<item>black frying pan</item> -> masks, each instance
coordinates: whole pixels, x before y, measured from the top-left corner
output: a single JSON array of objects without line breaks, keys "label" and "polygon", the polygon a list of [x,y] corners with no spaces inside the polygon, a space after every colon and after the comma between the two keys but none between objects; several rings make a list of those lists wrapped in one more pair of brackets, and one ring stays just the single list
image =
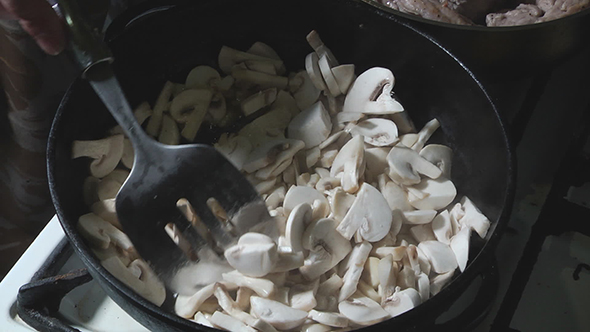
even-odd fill
[{"label": "black frying pan", "polygon": [[[513,157],[504,126],[493,104],[480,84],[452,55],[424,35],[396,20],[374,14],[373,8],[359,1],[317,0],[301,0],[287,5],[271,0],[249,1],[216,0],[193,3],[162,11],[133,20],[113,24],[121,30],[110,32],[108,41],[115,55],[115,70],[133,106],[146,99],[152,103],[165,80],[183,81],[190,69],[199,64],[215,65],[218,51],[223,44],[239,49],[247,49],[254,41],[262,41],[274,47],[290,70],[303,69],[305,55],[311,51],[305,40],[306,33],[315,28],[342,63],[356,63],[358,72],[373,66],[383,66],[392,69],[397,79],[395,91],[419,128],[435,116],[442,124],[433,139],[454,148],[453,179],[460,193],[468,195],[494,223],[485,239],[473,239],[469,265],[464,273],[460,274],[439,294],[410,312],[376,325],[375,329],[433,329],[434,319],[448,308],[474,278],[493,268],[492,251],[506,223],[511,207],[514,189],[514,172]],[[153,330],[182,331],[196,329],[209,330],[145,301],[105,270],[77,231],[75,226],[79,216],[88,211],[82,200],[82,182],[87,174],[88,161],[70,159],[70,149],[73,139],[98,139],[115,123],[88,85],[83,80],[76,80],[66,94],[58,110],[50,135],[48,150],[48,174],[51,192],[58,216],[68,238],[92,275],[115,301],[141,323]]]}]

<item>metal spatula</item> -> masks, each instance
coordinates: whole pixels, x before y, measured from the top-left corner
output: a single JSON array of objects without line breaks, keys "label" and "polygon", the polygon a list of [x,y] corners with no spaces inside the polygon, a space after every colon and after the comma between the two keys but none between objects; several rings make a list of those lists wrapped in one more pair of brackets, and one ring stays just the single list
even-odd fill
[{"label": "metal spatula", "polygon": [[[170,146],[159,143],[148,136],[136,120],[110,65],[112,57],[105,46],[81,20],[75,2],[60,0],[59,5],[71,31],[74,54],[84,70],[83,74],[130,140],[135,152],[134,165],[128,178],[116,197],[116,208],[119,221],[140,255],[149,262],[155,271],[171,290],[183,294],[193,294],[204,279],[215,279],[215,275],[225,270],[226,266],[222,259],[222,251],[237,241],[240,235],[249,231],[263,232],[271,236],[276,236],[276,227],[263,202],[253,187],[239,171],[213,147],[202,144]],[[175,232],[173,236],[168,235],[170,231]]]}]

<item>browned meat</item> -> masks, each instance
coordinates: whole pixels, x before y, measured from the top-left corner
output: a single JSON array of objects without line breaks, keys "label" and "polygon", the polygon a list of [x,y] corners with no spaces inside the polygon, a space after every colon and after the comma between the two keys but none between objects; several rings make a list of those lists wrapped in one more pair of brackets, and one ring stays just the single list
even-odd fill
[{"label": "browned meat", "polygon": [[486,16],[486,26],[509,26],[531,24],[553,20],[578,12],[586,8],[590,7],[590,0],[536,0],[536,4],[521,4],[513,10],[508,11],[504,13],[491,13]]},{"label": "browned meat", "polygon": [[468,25],[474,24],[469,19],[456,12],[447,6],[442,4],[437,0],[379,0],[379,2],[396,10],[406,13],[420,16],[424,18],[442,22],[457,24]]},{"label": "browned meat", "polygon": [[491,13],[486,16],[486,26],[510,26],[532,24],[536,23],[541,18],[544,13],[538,6],[529,4],[519,4],[516,9],[502,13]]}]

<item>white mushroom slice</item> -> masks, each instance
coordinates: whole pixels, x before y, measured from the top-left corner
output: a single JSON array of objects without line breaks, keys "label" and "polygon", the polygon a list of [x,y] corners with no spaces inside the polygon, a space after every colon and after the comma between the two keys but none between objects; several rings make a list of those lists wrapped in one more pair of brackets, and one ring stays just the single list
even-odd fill
[{"label": "white mushroom slice", "polygon": [[146,129],[146,131],[150,136],[155,137],[157,136],[160,130],[163,112],[168,109],[171,96],[173,91],[175,87],[175,84],[169,81],[167,81],[161,91],[156,100],[151,117],[149,119]]},{"label": "white mushroom slice", "polygon": [[449,271],[449,272],[441,274],[438,275],[431,279],[430,286],[430,291],[432,296],[433,296],[439,293],[451,280],[453,275],[454,275],[454,271]]},{"label": "white mushroom slice", "polygon": [[319,285],[319,279],[315,279],[315,280],[309,283],[305,284],[298,284],[294,285],[290,288],[289,295],[289,302],[291,307],[296,309],[303,310],[308,312],[313,309],[317,305],[316,296]]},{"label": "white mushroom slice", "polygon": [[348,319],[340,314],[331,312],[325,312],[314,310],[313,309],[309,311],[308,317],[319,323],[333,327],[347,327],[349,323]]},{"label": "white mushroom slice", "polygon": [[404,264],[413,270],[416,276],[422,273],[420,265],[420,263],[418,255],[417,248],[418,247],[413,244],[411,244],[407,246],[407,254],[405,258]]},{"label": "white mushroom slice", "polygon": [[311,250],[304,262],[303,266],[299,268],[300,273],[308,280],[312,280],[318,277],[334,267],[346,257],[351,252],[352,248],[350,242],[341,236],[335,229],[335,224],[334,220],[325,218],[316,221],[309,225],[304,233],[302,244],[304,249]]},{"label": "white mushroom slice", "polygon": [[428,258],[422,250],[418,247],[416,247],[420,269],[425,274],[429,275],[431,270],[431,266],[430,262]]},{"label": "white mushroom slice", "polygon": [[272,75],[277,75],[277,72],[275,67],[272,63],[268,61],[258,60],[247,60],[242,63],[248,68],[248,69]]},{"label": "white mushroom slice", "polygon": [[378,261],[377,269],[377,273],[379,280],[379,294],[381,297],[382,301],[391,296],[395,292],[395,288],[397,284],[398,270],[398,266],[391,255],[387,255],[379,260]]},{"label": "white mushroom slice", "polygon": [[149,103],[147,102],[143,102],[137,106],[134,110],[134,115],[138,123],[141,125],[151,116],[153,111],[152,110]]},{"label": "white mushroom slice", "polygon": [[314,29],[305,37],[311,47],[314,49],[318,56],[327,55],[330,61],[330,66],[337,66],[338,63],[335,57],[329,49],[325,46],[318,33]]},{"label": "white mushroom slice", "polygon": [[[284,132],[291,119],[291,113],[287,110],[283,108],[272,108],[270,111],[258,117],[243,127],[237,134],[247,138],[255,148],[267,141],[272,137],[271,132],[275,131]],[[275,138],[285,138],[280,136]]]},{"label": "white mushroom slice", "polygon": [[265,194],[272,190],[276,185],[277,179],[276,177],[267,180],[263,180],[256,183],[254,185],[255,190],[261,195]]},{"label": "white mushroom slice", "polygon": [[393,217],[392,212],[382,194],[374,187],[365,182],[361,187],[354,202],[346,215],[336,229],[341,234],[346,238],[350,240],[356,231],[360,229],[360,233],[365,240],[372,242],[379,241],[387,235],[391,228]]},{"label": "white mushroom slice", "polygon": [[257,330],[247,325],[241,321],[233,317],[223,313],[219,311],[215,311],[209,319],[210,322],[216,327],[224,329],[228,331],[245,332],[256,332]]},{"label": "white mushroom slice", "polygon": [[389,146],[395,144],[398,140],[398,131],[394,122],[390,120],[379,118],[371,118],[360,122],[350,130],[351,136],[356,136],[360,135],[364,137],[365,142],[374,146]]},{"label": "white mushroom slice", "polygon": [[201,88],[210,88],[217,84],[221,79],[219,72],[215,69],[209,66],[204,65],[200,65],[192,69],[187,76],[185,83],[186,89]]},{"label": "white mushroom slice", "polygon": [[419,183],[413,186],[411,192],[412,194],[416,191],[420,192],[423,198],[419,198],[414,195],[408,195],[410,204],[418,209],[429,210],[427,209],[438,210],[443,209],[451,203],[456,198],[457,191],[452,181],[442,176],[441,176],[436,179],[425,178]]},{"label": "white mushroom slice", "polygon": [[93,246],[100,249],[107,249],[111,243],[122,251],[127,253],[133,259],[139,257],[134,248],[133,245],[126,235],[116,227],[93,213],[89,213],[79,217],[77,225],[77,228],[82,236]]},{"label": "white mushroom slice", "polygon": [[232,72],[232,68],[237,64],[241,63],[248,60],[255,60],[266,61],[272,63],[275,67],[278,73],[284,73],[284,66],[283,61],[274,57],[269,57],[258,55],[254,53],[244,52],[236,50],[227,46],[222,46],[222,47],[218,55],[218,63],[220,68],[224,73],[229,74]]},{"label": "white mushroom slice", "polygon": [[416,287],[421,299],[421,302],[424,302],[430,298],[430,281],[428,277],[429,276],[422,272],[416,276]]},{"label": "white mushroom slice", "polygon": [[406,224],[415,225],[426,224],[431,222],[435,217],[437,212],[434,210],[415,210],[411,211],[407,211],[403,212],[404,218],[404,223]]},{"label": "white mushroom slice", "polygon": [[270,88],[258,92],[252,95],[241,101],[240,105],[242,112],[245,116],[248,116],[271,104],[275,101],[277,93],[277,88]]},{"label": "white mushroom slice", "polygon": [[385,170],[388,166],[387,156],[391,148],[377,147],[372,147],[370,148],[366,148],[365,151],[366,169],[374,174],[380,175],[385,172]]},{"label": "white mushroom slice", "polygon": [[270,324],[276,328],[279,329],[287,330],[295,328],[303,324],[307,317],[308,313],[305,311],[292,308],[279,302],[255,296],[251,296],[250,300],[252,311],[257,317]]},{"label": "white mushroom slice", "polygon": [[237,290],[235,303],[238,308],[244,311],[248,311],[250,306],[250,298],[254,293],[251,289],[244,287],[239,287]]},{"label": "white mushroom slice", "polygon": [[292,139],[297,139],[305,142],[305,148],[310,149],[317,146],[329,137],[332,126],[329,115],[321,101],[319,101],[305,109],[291,120],[288,126],[288,137]]},{"label": "white mushroom slice", "polygon": [[278,259],[272,271],[273,273],[278,272],[284,272],[293,270],[298,268],[304,265],[304,256],[303,252],[281,252],[279,249]]},{"label": "white mushroom slice", "polygon": [[251,152],[253,147],[248,138],[238,135],[227,139],[227,142],[222,142],[220,141],[214,145],[216,149],[224,155],[238,170],[242,170],[243,166],[245,163]]},{"label": "white mushroom slice", "polygon": [[103,139],[95,140],[85,140],[87,141],[75,140],[72,144],[72,159],[83,157],[89,157],[93,159],[90,165],[90,174],[98,178],[104,177],[113,171],[121,159],[123,154],[124,144],[124,135],[118,134]]},{"label": "white mushroom slice", "polygon": [[451,219],[448,211],[444,210],[436,216],[432,222],[432,226],[431,228],[437,240],[441,242],[446,244],[450,244],[450,240],[453,235],[453,232],[451,223]]},{"label": "white mushroom slice", "polygon": [[274,88],[279,89],[285,89],[288,85],[289,81],[287,77],[269,74],[260,72],[237,67],[232,70],[231,74],[235,79],[237,85],[253,85],[257,86],[262,89]]},{"label": "white mushroom slice", "polygon": [[414,145],[418,138],[418,134],[414,133],[410,133],[406,134],[399,136],[399,141],[398,145],[402,145],[408,148],[410,148]]},{"label": "white mushroom slice", "polygon": [[[163,283],[159,280],[155,274],[147,264],[147,263],[139,259],[134,260],[127,268],[118,257],[114,256],[101,261],[101,265],[123,283],[128,286],[145,299],[159,306],[163,303],[166,297],[166,291]],[[139,278],[134,275],[131,271],[135,269],[141,270],[141,274]]]},{"label": "white mushroom slice", "polygon": [[214,294],[215,284],[211,284],[204,287],[199,290],[194,294],[190,296],[179,294],[176,299],[175,306],[175,313],[180,316],[184,318],[189,318],[193,316],[199,309],[202,304]]},{"label": "white mushroom slice", "polygon": [[426,241],[421,243],[417,246],[424,252],[424,254],[428,257],[434,271],[439,274],[454,271],[458,266],[457,259],[456,261],[455,255],[449,245],[443,243],[438,241]]},{"label": "white mushroom slice", "polygon": [[[220,284],[218,282],[215,286],[214,294],[217,299],[219,306],[228,314],[232,317],[251,327],[255,327],[257,331],[262,331],[275,332],[276,330],[272,325],[260,320],[255,318],[249,314],[243,311],[231,297],[224,287]],[[242,325],[234,323],[233,324],[238,328],[243,328]],[[234,331],[234,329],[227,329],[231,331]]]},{"label": "white mushroom slice", "polygon": [[322,91],[328,89],[324,80],[321,70],[319,66],[319,58],[316,52],[312,52],[306,56],[305,61],[305,65],[306,71],[310,78],[313,84],[317,89]]},{"label": "white mushroom slice", "polygon": [[338,274],[334,273],[327,279],[321,283],[320,284],[318,288],[318,294],[323,296],[332,295],[336,294],[342,286],[343,284],[343,280]]},{"label": "white mushroom slice", "polygon": [[315,103],[318,99],[322,90],[316,88],[310,77],[306,71],[300,71],[295,75],[295,79],[301,79],[303,83],[301,85],[297,90],[293,92],[293,97],[295,100],[299,109],[303,110],[306,109]]},{"label": "white mushroom slice", "polygon": [[345,191],[349,193],[355,193],[359,187],[359,180],[364,172],[365,166],[364,151],[363,136],[357,136],[348,141],[340,150],[333,161],[330,173],[332,177],[335,177],[342,172],[342,186]]},{"label": "white mushroom slice", "polygon": [[301,331],[302,332],[329,332],[333,330],[334,329],[330,326],[325,325],[318,323],[307,323],[302,326]]},{"label": "white mushroom slice", "polygon": [[310,205],[306,203],[302,203],[294,207],[288,217],[286,227],[285,234],[287,245],[289,245],[294,252],[303,251],[302,241],[302,237],[306,227],[311,223],[312,219],[312,209]]},{"label": "white mushroom slice", "polygon": [[450,239],[450,247],[454,253],[460,270],[462,273],[465,269],[468,261],[469,253],[469,244],[471,233],[471,228],[467,227],[462,229]]},{"label": "white mushroom slice", "polygon": [[402,260],[403,268],[399,271],[397,279],[397,284],[401,289],[414,288],[416,283],[416,276],[415,272],[409,265],[407,261],[407,255]]},{"label": "white mushroom slice", "polygon": [[[298,205],[302,203],[306,203],[310,205],[315,209],[313,214],[322,218],[326,217],[330,212],[330,206],[326,197],[320,192],[313,188],[305,186],[292,186],[287,192],[283,203],[284,211],[287,215]],[[317,199],[319,203],[318,207],[314,207],[314,203]]]},{"label": "white mushroom slice", "polygon": [[377,302],[381,302],[381,297],[377,291],[373,287],[362,280],[359,280],[357,287],[357,290],[365,296],[366,296]]},{"label": "white mushroom slice", "polygon": [[176,121],[180,123],[187,123],[192,113],[197,112],[205,114],[211,101],[213,94],[210,89],[191,89],[185,90],[176,96],[172,101],[170,108],[170,114],[174,119]]},{"label": "white mushroom slice", "polygon": [[389,313],[386,311],[376,302],[367,297],[354,297],[339,303],[338,308],[340,313],[356,324],[364,326],[372,325],[391,317]]},{"label": "white mushroom slice", "polygon": [[[213,324],[209,321],[203,313],[199,311],[200,312],[195,313],[193,320],[199,324],[213,328],[214,328]],[[189,317],[184,317],[187,318],[191,318]]]},{"label": "white mushroom slice", "polygon": [[318,62],[320,70],[328,91],[331,96],[336,97],[341,94],[341,91],[337,81],[333,74],[331,69],[331,65],[326,54],[322,54],[319,58]]},{"label": "white mushroom slice", "polygon": [[[180,141],[180,133],[177,124],[172,117],[165,114],[162,119],[162,124],[159,136],[158,137],[158,141],[164,144],[171,145],[178,145]],[[131,167],[126,165],[127,167],[131,168]],[[132,162],[131,165],[132,166]]]},{"label": "white mushroom slice", "polygon": [[108,179],[107,176],[98,182],[96,190],[97,195],[99,200],[103,201],[104,200],[111,199],[115,198],[122,185],[122,182],[117,181],[113,179]]},{"label": "white mushroom slice", "polygon": [[[263,234],[251,233],[246,233],[240,237],[237,244],[225,250],[224,255],[230,265],[244,275],[252,277],[262,277],[269,273],[273,268],[278,259],[277,247],[270,237]],[[242,240],[245,238],[252,238],[252,235],[256,235],[257,240]],[[263,237],[268,238],[269,242],[264,239],[257,239]]]},{"label": "white mushroom slice", "polygon": [[235,271],[227,272],[222,274],[222,278],[226,281],[235,284],[240,287],[245,287],[249,288],[253,291],[260,296],[267,297],[272,296],[276,290],[276,286],[273,282],[266,279],[249,277],[242,274],[234,270]]},{"label": "white mushroom slice", "polygon": [[425,144],[430,138],[436,130],[440,127],[440,122],[436,119],[432,119],[424,125],[424,126],[418,133],[418,137],[416,141],[412,146],[411,148],[414,150],[419,152],[424,146]]},{"label": "white mushroom slice", "polygon": [[405,147],[400,147],[399,145],[393,147],[387,157],[390,168],[389,176],[396,182],[403,185],[411,185],[420,183],[421,179],[419,174],[422,174],[430,178],[435,179],[439,177],[442,173],[440,169],[423,158],[415,151]]},{"label": "white mushroom slice", "polygon": [[370,256],[366,261],[362,276],[362,280],[372,287],[376,288],[380,283],[378,266],[379,266],[380,259],[376,257]]},{"label": "white mushroom slice", "polygon": [[422,224],[414,226],[410,228],[410,232],[417,242],[437,240],[437,238],[433,232],[433,227],[431,223],[425,223],[427,224]]},{"label": "white mushroom slice", "polygon": [[389,180],[381,190],[383,196],[386,200],[389,206],[393,210],[398,210],[404,212],[409,212],[414,210],[414,207],[410,203],[407,195],[405,190],[398,185]]},{"label": "white mushroom slice", "polygon": [[342,94],[347,94],[350,87],[355,78],[355,68],[354,64],[346,64],[337,66],[331,68],[332,73],[335,79]]},{"label": "white mushroom slice", "polygon": [[334,148],[329,148],[331,149],[326,149],[322,151],[322,156],[320,160],[319,165],[323,167],[332,167],[334,161],[339,152],[338,149]]},{"label": "white mushroom slice", "polygon": [[273,48],[262,42],[258,41],[254,43],[253,43],[249,49],[246,51],[249,53],[264,57],[273,59],[280,60],[280,57]]},{"label": "white mushroom slice", "polygon": [[90,210],[95,214],[101,218],[114,226],[119,229],[123,229],[118,219],[116,208],[116,202],[114,197],[109,199],[101,200],[94,203],[90,206]]},{"label": "white mushroom slice", "polygon": [[[328,191],[336,188],[343,193],[347,195],[346,193],[339,188],[337,188],[341,186],[341,179],[332,177],[323,177],[325,178],[320,178],[315,187],[317,190],[322,191]],[[343,214],[340,218],[335,217],[339,222],[348,209],[345,210]],[[354,197],[355,196],[349,195],[353,197],[353,199],[349,202],[352,204]]]},{"label": "white mushroom slice", "polygon": [[389,69],[378,67],[373,67],[360,74],[353,83],[346,97],[343,109],[343,112],[358,112],[368,114],[390,114],[404,111],[404,109],[401,104],[391,97],[391,91],[395,82],[393,73]]},{"label": "white mushroom slice", "polygon": [[490,226],[490,222],[487,217],[483,214],[481,212],[469,198],[465,196],[460,201],[462,208],[465,212],[465,215],[458,221],[464,226],[471,227],[481,238],[485,238],[485,237]]},{"label": "white mushroom slice", "polygon": [[340,188],[336,188],[333,195],[331,200],[332,216],[336,221],[341,222],[347,213],[350,209],[356,198],[354,195],[350,195]]},{"label": "white mushroom slice", "polygon": [[310,149],[306,151],[305,160],[305,161],[307,168],[312,168],[319,160],[321,156],[321,150],[317,146],[315,147]]},{"label": "white mushroom slice", "polygon": [[462,207],[461,203],[456,203],[453,207],[448,209],[451,221],[451,223],[453,234],[457,234],[460,230],[462,226],[460,222],[460,220],[464,217],[465,213],[465,212]]},{"label": "white mushroom slice", "polygon": [[421,298],[419,293],[413,288],[407,288],[402,290],[398,287],[393,295],[384,301],[383,308],[393,317],[397,316],[403,313],[412,309],[417,306],[421,303]]},{"label": "white mushroom slice", "polygon": [[273,210],[280,206],[283,203],[286,192],[286,190],[284,186],[279,186],[270,193],[265,200],[266,206],[267,206],[269,210]]},{"label": "white mushroom slice", "polygon": [[448,146],[437,144],[430,144],[425,146],[421,149],[419,153],[422,157],[436,166],[442,171],[442,175],[446,178],[450,179],[451,177],[452,153],[452,149]]},{"label": "white mushroom slice", "polygon": [[235,81],[234,77],[228,75],[228,76],[223,77],[220,81],[215,84],[214,83],[214,88],[222,92],[228,92],[231,88],[233,85]]},{"label": "white mushroom slice", "polygon": [[344,301],[353,294],[357,290],[357,286],[362,274],[363,269],[371,251],[372,245],[366,241],[356,245],[351,251],[348,263],[349,266],[343,277],[343,284],[339,296],[339,301]]}]

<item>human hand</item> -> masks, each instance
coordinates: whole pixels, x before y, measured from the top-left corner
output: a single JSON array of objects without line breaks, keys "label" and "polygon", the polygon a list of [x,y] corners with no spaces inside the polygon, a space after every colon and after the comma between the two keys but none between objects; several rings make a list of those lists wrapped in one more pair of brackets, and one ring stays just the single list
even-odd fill
[{"label": "human hand", "polygon": [[42,50],[51,55],[57,55],[64,49],[66,41],[65,30],[60,19],[50,5],[46,0],[0,0],[0,17],[8,17],[18,20],[22,28],[35,40]]}]

